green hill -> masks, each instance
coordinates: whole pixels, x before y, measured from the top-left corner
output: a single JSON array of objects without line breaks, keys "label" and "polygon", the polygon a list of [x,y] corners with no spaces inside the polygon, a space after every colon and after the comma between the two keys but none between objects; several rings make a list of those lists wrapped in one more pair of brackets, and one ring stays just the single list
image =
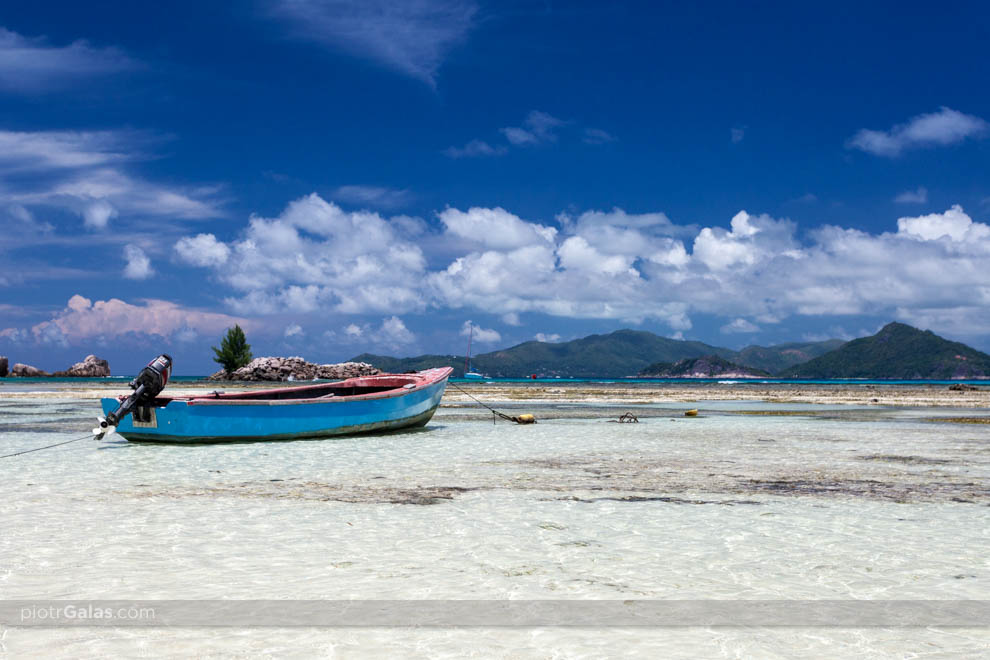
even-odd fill
[{"label": "green hill", "polygon": [[734,361],[741,365],[763,370],[773,374],[781,372],[790,367],[807,362],[817,357],[841,347],[845,342],[839,339],[832,339],[820,342],[786,343],[768,347],[756,346],[749,346],[741,350]]},{"label": "green hill", "polygon": [[713,378],[720,377],[747,378],[770,377],[767,371],[744,366],[729,361],[716,355],[710,355],[701,357],[684,359],[674,363],[655,363],[645,368],[639,375],[645,377],[676,378]]},{"label": "green hill", "polygon": [[[593,335],[567,342],[553,343],[530,341],[502,350],[472,356],[473,369],[494,377],[527,377],[534,373],[546,376],[619,378],[633,376],[654,362],[674,362],[686,358],[714,355],[733,358],[735,351],[708,345],[701,342],[677,340],[661,337],[649,332],[629,330],[620,330],[606,335]],[[455,377],[463,374],[464,357],[427,355],[411,358],[394,358],[364,354],[351,359],[369,363],[383,370],[398,372],[440,366],[453,366]]]},{"label": "green hill", "polygon": [[916,379],[961,379],[990,377],[990,356],[958,342],[953,342],[940,337],[929,331],[922,331],[902,323],[889,323],[875,335],[850,341],[839,348],[807,362],[787,369],[780,375],[790,378],[811,378],[815,379],[840,378]]}]

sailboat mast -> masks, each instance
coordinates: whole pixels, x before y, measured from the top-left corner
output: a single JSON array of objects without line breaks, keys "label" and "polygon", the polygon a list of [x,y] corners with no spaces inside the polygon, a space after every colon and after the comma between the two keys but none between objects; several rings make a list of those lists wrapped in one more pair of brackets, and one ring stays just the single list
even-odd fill
[{"label": "sailboat mast", "polygon": [[473,335],[473,324],[469,323],[469,342],[466,355],[465,362],[464,373],[466,374],[470,371],[470,367],[471,343]]}]

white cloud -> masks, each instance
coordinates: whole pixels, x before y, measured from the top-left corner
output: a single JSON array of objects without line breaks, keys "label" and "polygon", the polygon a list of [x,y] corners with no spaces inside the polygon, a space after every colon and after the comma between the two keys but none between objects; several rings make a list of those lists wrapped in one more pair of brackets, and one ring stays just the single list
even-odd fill
[{"label": "white cloud", "polygon": [[507,153],[507,148],[501,145],[493,146],[487,142],[475,139],[468,142],[462,147],[449,147],[442,152],[449,157],[455,159],[459,158],[472,157],[499,156]]},{"label": "white cloud", "polygon": [[906,149],[939,146],[947,146],[961,142],[968,138],[977,138],[986,135],[990,124],[978,117],[962,113],[943,106],[939,111],[913,117],[907,123],[896,125],[888,131],[861,129],[848,143],[847,147],[859,149],[874,155],[889,157],[896,157]]},{"label": "white cloud", "polygon": [[369,323],[362,324],[352,323],[345,327],[343,340],[352,344],[357,344],[393,350],[400,350],[417,341],[414,333],[408,329],[402,319],[395,315],[381,319],[381,324],[376,327]]},{"label": "white cloud", "polygon": [[775,220],[767,215],[751,216],[745,211],[740,211],[731,220],[731,231],[727,232],[720,228],[704,228],[695,239],[693,253],[694,258],[699,259],[711,269],[718,271],[740,266],[750,266],[772,254],[794,255],[796,244],[793,237],[795,226],[790,220]]},{"label": "white cloud", "polygon": [[147,146],[151,138],[147,134],[131,131],[39,131],[33,132],[0,130],[0,174],[32,172],[61,169],[73,169],[113,165],[137,158],[140,150]]},{"label": "white cloud", "polygon": [[561,335],[554,333],[546,334],[541,332],[535,334],[534,338],[536,341],[544,343],[555,343],[561,341]]},{"label": "white cloud", "polygon": [[469,320],[464,322],[460,332],[461,336],[471,337],[474,342],[481,343],[493,343],[501,341],[501,335],[497,330],[491,329],[485,329]]},{"label": "white cloud", "polygon": [[752,333],[759,332],[760,328],[754,324],[743,318],[737,318],[720,328],[720,331],[725,334],[740,333]]},{"label": "white cloud", "polygon": [[[347,213],[314,195],[293,202],[277,219],[252,218],[238,239],[228,244],[231,250],[227,263],[214,263],[216,279],[239,293],[228,299],[233,309],[260,315],[286,312],[402,315],[438,309],[475,311],[515,325],[526,312],[569,318],[614,319],[633,324],[650,320],[666,324],[674,335],[692,329],[694,314],[719,317],[727,331],[752,329],[756,324],[779,323],[794,315],[835,316],[864,314],[907,317],[914,310],[925,310],[923,318],[954,319],[976,328],[982,308],[990,309],[990,228],[954,206],[943,213],[901,218],[886,233],[874,234],[838,226],[824,226],[800,235],[795,221],[740,211],[723,226],[677,225],[662,213],[630,214],[621,209],[557,216],[558,227],[529,221],[500,208],[448,209],[440,213],[444,233],[410,240],[401,224],[372,213]],[[353,323],[350,333],[371,344],[382,329]],[[443,245],[430,255],[436,265],[430,269],[418,245]]]},{"label": "white cloud", "polygon": [[107,227],[109,220],[118,216],[118,212],[115,207],[104,199],[99,199],[85,206],[82,212],[85,227],[96,229],[103,229]]},{"label": "white cloud", "polygon": [[730,129],[730,139],[733,144],[736,144],[744,140],[745,135],[745,127],[734,127]]},{"label": "white cloud", "polygon": [[174,244],[174,249],[179,260],[188,264],[201,267],[220,266],[226,263],[230,255],[230,249],[225,243],[218,241],[212,233],[202,233],[192,237],[182,237]]},{"label": "white cloud", "polygon": [[478,5],[468,0],[415,0],[411,2],[391,2],[387,0],[269,0],[274,14],[287,20],[296,36],[344,51],[356,56],[376,60],[388,67],[434,86],[437,72],[448,52],[455,46],[464,41],[473,24]]},{"label": "white cloud", "polygon": [[384,209],[394,209],[408,205],[414,197],[408,189],[395,189],[381,186],[359,185],[345,185],[337,188],[333,195],[336,199],[358,205],[364,205]]},{"label": "white cloud", "polygon": [[310,312],[320,309],[332,309],[340,313],[401,312],[422,310],[426,304],[420,290],[427,265],[422,250],[403,235],[409,222],[393,222],[372,212],[346,212],[315,194],[291,202],[280,216],[270,219],[252,216],[240,239],[229,244],[231,251],[225,262],[215,264],[218,278],[241,293],[241,297],[231,297],[226,300],[233,309],[245,313],[272,313],[277,311]]},{"label": "white cloud", "polygon": [[[28,132],[0,130],[0,202],[29,208],[55,208],[78,214],[87,228],[97,230],[106,228],[111,220],[128,216],[144,216],[186,219],[203,219],[222,215],[215,199],[216,188],[178,188],[161,185],[129,174],[125,168],[132,162],[150,158],[149,148],[159,139],[152,135],[136,131],[46,131]],[[7,180],[18,182],[16,186],[3,185]]]},{"label": "white cloud", "polygon": [[415,341],[415,336],[412,332],[408,330],[403,321],[398,316],[392,316],[384,319],[376,337],[377,342],[386,346],[401,346],[409,344]]},{"label": "white cloud", "polygon": [[499,207],[493,209],[472,207],[466,213],[451,207],[437,214],[449,234],[493,248],[512,248],[533,244],[552,242],[557,233],[555,228],[527,222],[515,215]]},{"label": "white cloud", "polygon": [[148,278],[154,274],[150,260],[141,248],[133,244],[129,244],[124,247],[124,255],[127,262],[123,273],[125,277],[130,279],[143,280]]},{"label": "white cloud", "polygon": [[304,332],[300,325],[294,323],[287,326],[284,331],[283,335],[285,338],[289,338],[297,336],[304,336]]},{"label": "white cloud", "polygon": [[31,328],[31,335],[40,342],[59,334],[68,342],[76,343],[102,337],[107,338],[119,337],[131,333],[139,333],[169,337],[181,332],[187,335],[191,329],[201,334],[215,335],[236,324],[246,329],[254,328],[254,323],[249,320],[217,313],[185,308],[169,301],[149,299],[135,305],[116,299],[95,302],[77,294],[71,297],[66,307],[55,315],[52,320],[39,323]]},{"label": "white cloud", "polygon": [[914,191],[905,191],[897,195],[894,199],[895,202],[900,203],[912,203],[923,204],[928,202],[928,190],[924,187],[920,186]]},{"label": "white cloud", "polygon": [[898,232],[925,240],[935,240],[946,237],[954,241],[979,241],[990,237],[990,227],[980,223],[974,223],[959,205],[954,205],[944,213],[940,214],[935,213],[917,217],[902,217],[897,220]]},{"label": "white cloud", "polygon": [[536,145],[556,141],[557,137],[555,129],[564,125],[565,122],[544,112],[532,110],[523,121],[523,127],[507,127],[500,130],[508,141],[516,146]]},{"label": "white cloud", "polygon": [[20,93],[35,93],[81,84],[85,79],[133,70],[140,65],[115,48],[97,48],[82,40],[76,41],[64,46],[52,46],[43,38],[28,38],[0,27],[0,89]]}]

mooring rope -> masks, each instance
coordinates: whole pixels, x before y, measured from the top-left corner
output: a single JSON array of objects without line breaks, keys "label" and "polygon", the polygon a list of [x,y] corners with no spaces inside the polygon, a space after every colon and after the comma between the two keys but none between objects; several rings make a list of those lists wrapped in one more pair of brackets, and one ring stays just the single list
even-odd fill
[{"label": "mooring rope", "polygon": [[490,411],[495,415],[505,420],[514,422],[518,424],[535,423],[535,418],[531,421],[521,421],[519,417],[510,416],[496,410],[474,396],[469,392],[459,386],[455,383],[448,381],[448,383],[476,402]]},{"label": "mooring rope", "polygon": [[82,436],[82,437],[45,446],[17,452],[1,456],[0,459],[17,456],[63,445],[94,437],[92,433]]}]

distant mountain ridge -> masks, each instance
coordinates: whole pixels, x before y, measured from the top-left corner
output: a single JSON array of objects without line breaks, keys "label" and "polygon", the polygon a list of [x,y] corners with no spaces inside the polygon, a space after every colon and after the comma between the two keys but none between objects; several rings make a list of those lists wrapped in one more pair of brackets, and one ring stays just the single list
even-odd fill
[{"label": "distant mountain ridge", "polygon": [[734,361],[741,365],[757,369],[761,369],[773,374],[779,373],[789,367],[803,363],[837,349],[847,342],[840,339],[830,339],[825,341],[813,342],[789,343],[775,345],[770,347],[750,346],[745,348],[740,351]]},{"label": "distant mountain ridge", "polygon": [[[674,363],[686,359],[714,356],[734,362],[742,366],[774,373],[778,365],[790,366],[801,360],[816,357],[842,344],[841,339],[821,342],[783,344],[778,347],[748,347],[742,351],[712,346],[701,342],[670,339],[647,332],[626,329],[559,343],[529,341],[509,348],[472,356],[473,369],[494,377],[528,377],[532,374],[553,377],[597,377],[614,378],[633,377],[653,363]],[[463,375],[464,355],[425,355],[407,358],[396,358],[365,353],[354,357],[351,361],[368,363],[389,373],[418,370],[439,366],[453,366],[455,376]]]},{"label": "distant mountain ridge", "polygon": [[905,379],[971,379],[990,378],[990,356],[959,342],[947,340],[929,331],[923,331],[901,323],[892,322],[885,326],[875,335],[852,340],[839,348],[807,362],[786,369],[780,374],[784,377],[821,379],[842,378]]}]

